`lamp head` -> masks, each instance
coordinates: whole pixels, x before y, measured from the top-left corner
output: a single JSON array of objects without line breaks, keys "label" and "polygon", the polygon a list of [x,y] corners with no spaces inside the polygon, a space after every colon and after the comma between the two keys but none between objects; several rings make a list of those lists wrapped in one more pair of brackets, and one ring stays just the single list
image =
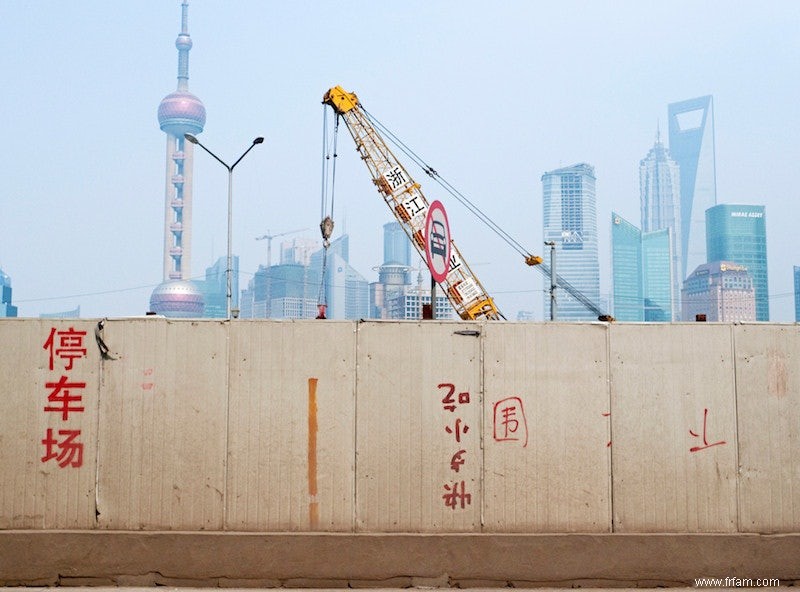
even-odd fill
[{"label": "lamp head", "polygon": [[260,144],[264,142],[264,138],[262,137],[258,137],[253,140],[253,144]]},{"label": "lamp head", "polygon": [[198,144],[198,140],[194,135],[189,133],[185,133],[184,135],[185,139],[194,144]]}]

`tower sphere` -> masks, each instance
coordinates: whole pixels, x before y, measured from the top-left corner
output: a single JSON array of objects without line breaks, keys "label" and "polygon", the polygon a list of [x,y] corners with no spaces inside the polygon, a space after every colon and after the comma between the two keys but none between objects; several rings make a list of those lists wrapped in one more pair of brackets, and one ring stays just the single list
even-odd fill
[{"label": "tower sphere", "polygon": [[186,280],[172,280],[160,284],[152,293],[150,300],[150,309],[159,314],[174,318],[194,318],[203,316],[204,308],[204,298],[202,293],[193,282]]},{"label": "tower sphere", "polygon": [[187,51],[191,49],[193,44],[191,39],[189,35],[183,33],[178,35],[175,43],[176,47],[179,51],[182,50],[187,50]]},{"label": "tower sphere", "polygon": [[178,91],[168,94],[161,102],[158,109],[158,118],[161,131],[181,138],[186,133],[197,134],[202,132],[206,119],[206,110],[200,99],[187,91]]}]

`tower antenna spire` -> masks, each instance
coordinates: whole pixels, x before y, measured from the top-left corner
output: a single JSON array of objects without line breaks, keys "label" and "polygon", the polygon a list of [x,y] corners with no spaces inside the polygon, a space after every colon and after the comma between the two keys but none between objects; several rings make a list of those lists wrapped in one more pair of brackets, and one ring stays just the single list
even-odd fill
[{"label": "tower antenna spire", "polygon": [[177,90],[188,90],[189,68],[189,52],[192,47],[192,42],[188,30],[188,0],[183,0],[182,5],[181,31],[176,40],[175,45],[179,52],[178,67],[178,83]]}]

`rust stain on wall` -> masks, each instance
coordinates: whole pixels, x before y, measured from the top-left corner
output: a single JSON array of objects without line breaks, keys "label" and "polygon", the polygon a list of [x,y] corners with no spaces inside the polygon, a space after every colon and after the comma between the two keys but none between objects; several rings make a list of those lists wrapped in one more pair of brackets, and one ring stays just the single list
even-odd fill
[{"label": "rust stain on wall", "polygon": [[785,356],[782,352],[769,347],[767,354],[768,354],[768,375],[767,379],[768,393],[775,396],[780,397],[786,396],[788,390],[787,386],[788,380]]},{"label": "rust stain on wall", "polygon": [[309,519],[310,526],[313,530],[317,528],[319,520],[317,493],[317,433],[318,429],[316,393],[318,378],[308,378],[308,385],[308,464]]}]

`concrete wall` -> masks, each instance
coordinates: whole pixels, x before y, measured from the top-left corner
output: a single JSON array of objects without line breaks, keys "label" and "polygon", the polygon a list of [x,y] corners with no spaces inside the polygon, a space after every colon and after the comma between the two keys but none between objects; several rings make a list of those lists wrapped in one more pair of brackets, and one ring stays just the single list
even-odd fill
[{"label": "concrete wall", "polygon": [[31,531],[206,531],[357,534],[677,534],[800,533],[800,325],[471,323],[467,322],[197,321],[146,318],[97,321],[0,319],[0,371],[4,411],[0,416],[0,535]]}]

